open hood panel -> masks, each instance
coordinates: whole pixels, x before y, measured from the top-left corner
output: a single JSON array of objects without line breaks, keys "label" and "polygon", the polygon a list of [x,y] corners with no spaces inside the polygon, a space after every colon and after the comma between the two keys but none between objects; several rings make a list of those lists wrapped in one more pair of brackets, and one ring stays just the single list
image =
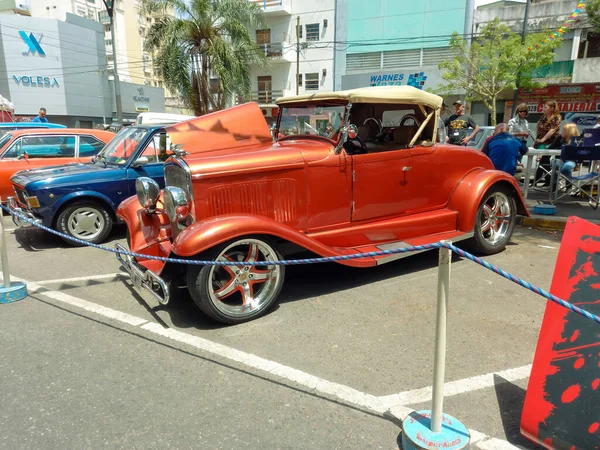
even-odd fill
[{"label": "open hood panel", "polygon": [[256,103],[248,103],[199,117],[165,127],[172,143],[181,145],[189,154],[209,152],[217,150],[238,148],[250,146],[272,141],[272,134],[261,110]]}]

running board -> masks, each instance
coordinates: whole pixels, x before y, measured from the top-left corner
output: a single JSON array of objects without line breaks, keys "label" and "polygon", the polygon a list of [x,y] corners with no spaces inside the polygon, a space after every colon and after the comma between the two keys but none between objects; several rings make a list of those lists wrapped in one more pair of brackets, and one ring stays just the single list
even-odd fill
[{"label": "running board", "polygon": [[[443,233],[433,235],[425,236],[419,238],[402,241],[393,242],[376,246],[376,248],[383,251],[429,244],[436,243],[442,240],[450,241],[454,243],[472,238],[474,236],[474,232],[465,233],[460,231],[455,231],[451,232]],[[417,251],[392,254],[375,257],[378,266],[387,263],[423,252],[429,250],[421,250]]]}]

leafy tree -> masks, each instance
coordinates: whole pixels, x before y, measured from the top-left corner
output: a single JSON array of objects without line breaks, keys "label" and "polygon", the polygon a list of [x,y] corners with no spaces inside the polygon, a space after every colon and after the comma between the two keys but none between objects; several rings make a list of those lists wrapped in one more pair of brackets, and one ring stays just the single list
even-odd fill
[{"label": "leafy tree", "polygon": [[[250,29],[258,29],[266,24],[259,6],[246,0],[142,0],[142,12],[156,18],[149,30],[144,49],[154,54],[154,65],[169,90],[180,95],[184,103],[198,115],[225,108],[229,99],[237,95],[245,99],[249,98],[251,90],[250,66],[254,63],[266,68],[267,60],[252,37]],[[218,83],[211,83],[211,78],[216,78]],[[174,11],[174,15],[166,14]]]},{"label": "leafy tree", "polygon": [[519,87],[542,87],[543,83],[535,82],[531,79],[531,72],[538,67],[551,64],[555,55],[551,51],[563,43],[558,39],[552,40],[550,44],[535,46],[549,36],[543,33],[526,35],[525,43],[521,45],[521,35],[514,32],[497,18],[485,26],[479,35],[474,36],[470,47],[459,33],[454,33],[450,41],[450,46],[454,53],[454,57],[439,64],[445,82],[436,92],[443,94],[465,91],[467,101],[482,101],[491,113],[492,124],[496,126],[496,102],[502,91],[515,89],[518,81]]},{"label": "leafy tree", "polygon": [[600,32],[600,0],[588,0],[585,7],[585,11],[587,14],[589,21],[593,27],[595,32]]}]

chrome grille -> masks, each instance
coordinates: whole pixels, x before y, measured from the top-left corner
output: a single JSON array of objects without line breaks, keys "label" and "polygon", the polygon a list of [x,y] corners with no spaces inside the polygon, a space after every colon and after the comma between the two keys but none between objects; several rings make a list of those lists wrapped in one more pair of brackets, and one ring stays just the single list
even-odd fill
[{"label": "chrome grille", "polygon": [[[170,186],[177,187],[188,193],[191,205],[190,216],[182,223],[172,223],[172,229],[173,237],[176,237],[180,230],[188,226],[195,221],[195,213],[193,189],[190,169],[185,162],[178,158],[172,158],[166,163],[164,168],[165,186]],[[167,201],[166,195],[163,201]]]}]

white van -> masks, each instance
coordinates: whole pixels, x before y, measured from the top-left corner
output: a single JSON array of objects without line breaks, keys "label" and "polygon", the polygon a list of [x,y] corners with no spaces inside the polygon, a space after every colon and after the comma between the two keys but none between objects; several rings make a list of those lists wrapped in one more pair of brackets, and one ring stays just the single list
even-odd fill
[{"label": "white van", "polygon": [[138,115],[136,119],[136,124],[169,124],[181,122],[187,120],[192,119],[196,116],[181,115],[179,114],[161,113],[145,112]]}]

